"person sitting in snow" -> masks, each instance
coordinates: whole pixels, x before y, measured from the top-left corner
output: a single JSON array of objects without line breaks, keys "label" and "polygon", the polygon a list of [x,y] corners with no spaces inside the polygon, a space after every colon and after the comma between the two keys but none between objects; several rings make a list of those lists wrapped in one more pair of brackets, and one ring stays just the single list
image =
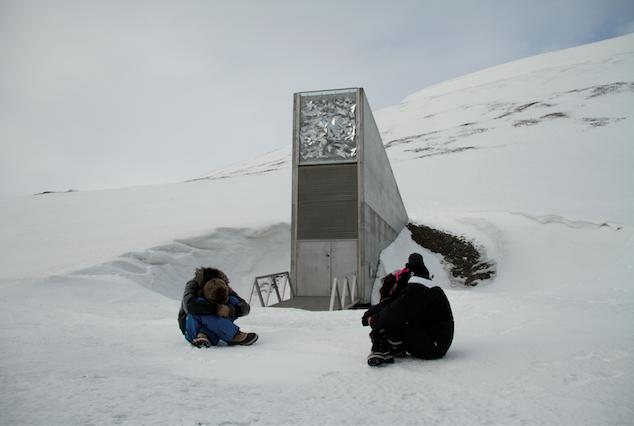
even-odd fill
[{"label": "person sitting in snow", "polygon": [[373,328],[370,334],[372,349],[367,361],[370,366],[377,366],[387,363],[393,363],[395,357],[404,357],[408,354],[423,359],[434,359],[444,357],[452,342],[454,331],[454,320],[449,302],[443,290],[434,284],[420,254],[414,253],[409,256],[409,260],[404,269],[394,274],[390,274],[382,279],[381,302],[364,313],[361,324]]},{"label": "person sitting in snow", "polygon": [[215,268],[203,267],[196,270],[195,278],[187,282],[179,314],[179,326],[185,338],[193,345],[199,347],[208,347],[217,345],[221,339],[231,345],[251,345],[258,339],[258,335],[254,333],[243,333],[234,322],[237,318],[248,315],[251,307],[228,285],[229,279],[223,272]]}]

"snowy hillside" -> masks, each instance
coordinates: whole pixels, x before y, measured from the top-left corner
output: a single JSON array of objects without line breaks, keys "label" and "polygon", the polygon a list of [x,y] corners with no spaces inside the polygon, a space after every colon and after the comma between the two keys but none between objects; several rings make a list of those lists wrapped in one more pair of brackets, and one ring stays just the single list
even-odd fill
[{"label": "snowy hillside", "polygon": [[472,239],[498,266],[494,280],[469,289],[451,286],[443,259],[415,245],[407,229],[381,256],[381,273],[401,267],[411,251],[420,251],[437,284],[446,289],[456,320],[456,338],[446,357],[432,362],[407,358],[380,369],[366,366],[370,342],[359,311],[321,312],[256,307],[236,324],[261,336],[255,346],[195,349],[183,339],[175,321],[183,286],[199,265],[214,265],[228,274],[235,289],[248,299],[253,277],[290,269],[291,146],[184,183],[0,199],[0,340],[0,424],[630,424],[634,416],[634,269],[634,34],[610,40],[513,62],[421,90],[397,105],[374,112],[411,221]]},{"label": "snowy hillside", "polygon": [[[377,112],[377,121],[400,178],[416,176],[420,182],[435,181],[439,184],[424,184],[424,201],[418,201],[421,208],[428,211],[467,210],[493,210],[520,211],[539,215],[556,214],[572,220],[609,221],[634,224],[634,193],[623,183],[634,182],[634,124],[632,118],[634,111],[634,37],[630,35],[610,41],[543,55],[500,66],[429,88],[410,96],[397,106]],[[451,192],[460,202],[447,202],[442,193]]]}]

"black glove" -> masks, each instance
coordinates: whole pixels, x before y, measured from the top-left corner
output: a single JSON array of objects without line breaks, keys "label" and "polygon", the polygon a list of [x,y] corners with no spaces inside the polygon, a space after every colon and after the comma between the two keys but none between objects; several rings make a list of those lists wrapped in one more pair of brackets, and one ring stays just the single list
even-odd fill
[{"label": "black glove", "polygon": [[367,319],[370,315],[369,316],[369,311],[366,311],[363,316],[362,319],[362,326],[368,326],[369,324]]},{"label": "black glove", "polygon": [[362,318],[362,325],[364,326],[368,326],[369,324],[367,318],[376,314],[382,307],[381,303],[373,306],[365,312]]}]

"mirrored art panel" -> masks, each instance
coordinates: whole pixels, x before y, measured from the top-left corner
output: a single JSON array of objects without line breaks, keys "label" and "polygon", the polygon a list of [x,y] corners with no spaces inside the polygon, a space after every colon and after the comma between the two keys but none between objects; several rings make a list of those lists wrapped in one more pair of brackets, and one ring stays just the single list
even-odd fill
[{"label": "mirrored art panel", "polygon": [[356,161],[357,150],[356,127],[356,110],[357,106],[355,92],[346,94],[347,95],[302,97],[300,116],[299,147],[299,163],[324,162]]}]

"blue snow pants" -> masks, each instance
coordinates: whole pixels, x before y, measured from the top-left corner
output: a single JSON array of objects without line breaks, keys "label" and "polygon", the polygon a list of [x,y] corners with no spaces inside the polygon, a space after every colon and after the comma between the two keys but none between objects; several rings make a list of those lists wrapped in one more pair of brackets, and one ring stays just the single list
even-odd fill
[{"label": "blue snow pants", "polygon": [[[189,314],[186,319],[185,330],[185,339],[191,343],[196,337],[199,332],[205,333],[209,338],[214,346],[218,344],[220,340],[230,342],[238,331],[239,327],[232,322],[238,317],[234,317],[230,319],[214,315],[195,315]],[[239,300],[231,295],[227,304],[232,305],[238,304]]]}]

